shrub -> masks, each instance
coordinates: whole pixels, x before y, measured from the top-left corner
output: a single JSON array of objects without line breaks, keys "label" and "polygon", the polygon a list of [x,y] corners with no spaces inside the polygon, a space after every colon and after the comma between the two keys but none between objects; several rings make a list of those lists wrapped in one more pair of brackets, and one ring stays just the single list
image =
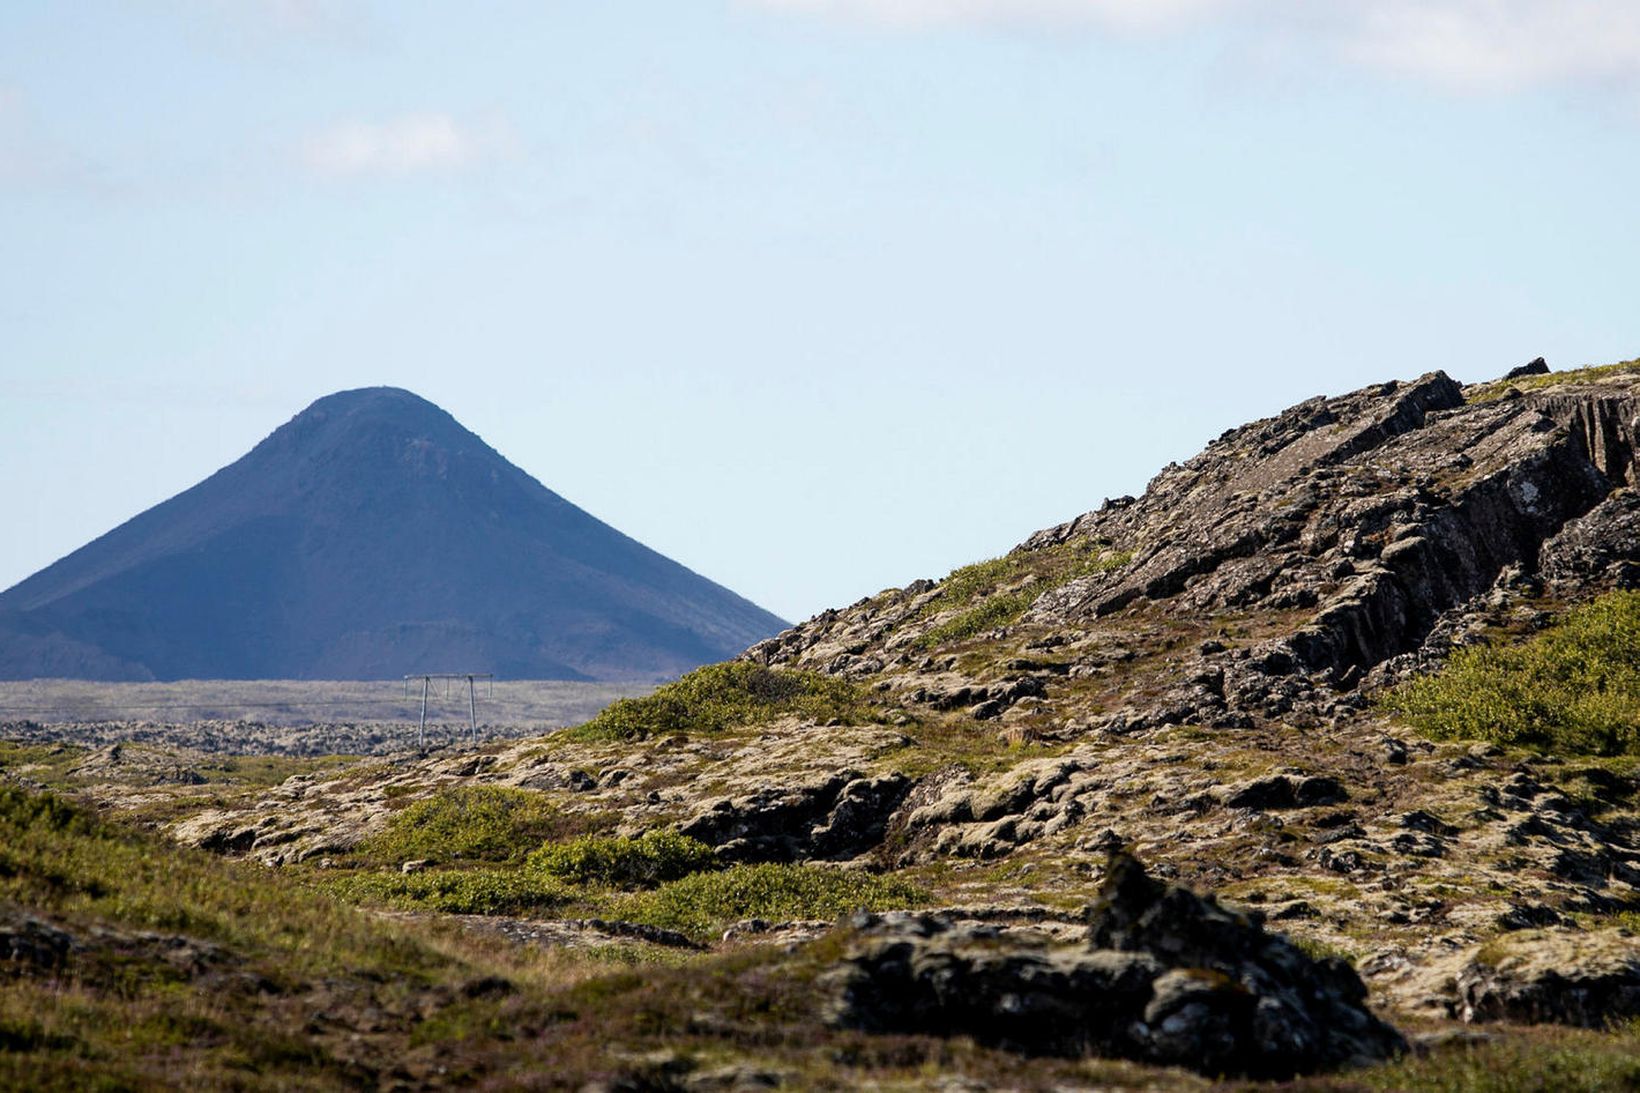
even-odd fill
[{"label": "shrub", "polygon": [[844,869],[804,864],[738,865],[719,872],[697,873],[631,899],[623,913],[633,920],[700,936],[710,934],[730,922],[753,917],[777,921],[801,919],[835,919],[856,909],[885,910],[919,905],[927,899],[925,891],[902,879]]},{"label": "shrub", "polygon": [[1383,704],[1423,732],[1435,738],[1472,738],[1566,752],[1598,754],[1640,753],[1640,592],[1615,592],[1568,613],[1558,625],[1526,641],[1509,646],[1478,646],[1457,651],[1440,674],[1413,681],[1384,697]]},{"label": "shrub", "polygon": [[650,887],[715,867],[715,858],[711,847],[695,839],[670,831],[651,831],[637,838],[584,837],[567,843],[545,845],[528,857],[527,865],[538,874],[577,884],[595,883],[623,887]]},{"label": "shrub", "polygon": [[552,909],[568,901],[571,895],[553,881],[518,870],[479,869],[430,871],[407,874],[376,872],[346,874],[321,884],[324,889],[347,902],[383,906],[406,910],[432,910],[449,913],[490,915],[525,914]]},{"label": "shrub", "polygon": [[414,859],[489,861],[517,861],[544,841],[584,832],[589,819],[560,812],[542,793],[524,790],[483,785],[450,788],[413,803],[392,816],[384,830],[361,844],[361,850],[373,857],[390,862]]},{"label": "shrub", "polygon": [[93,817],[83,809],[53,794],[29,792],[17,787],[0,786],[0,828],[14,828],[20,830],[36,827],[49,831],[84,835],[99,834],[100,829]]},{"label": "shrub", "polygon": [[952,571],[941,583],[940,594],[930,605],[930,611],[946,610],[967,604],[977,597],[988,594],[1001,584],[1024,573],[1023,556],[1011,554],[960,567]]},{"label": "shrub", "polygon": [[559,734],[566,739],[588,741],[632,741],[673,733],[718,733],[734,727],[758,724],[789,713],[823,721],[858,714],[861,702],[857,689],[849,682],[814,672],[773,668],[736,661],[701,667],[643,697],[617,700],[587,723]]},{"label": "shrub", "polygon": [[[1045,593],[1077,578],[1114,571],[1130,562],[1133,552],[1113,550],[1108,542],[1078,541],[1032,551],[1022,551],[955,569],[941,584],[940,592],[922,609],[925,616],[966,608],[927,631],[916,642],[920,648],[929,649],[1014,623]],[[1000,592],[1004,585],[1027,581],[1023,586]]]},{"label": "shrub", "polygon": [[1029,609],[1044,590],[1040,585],[1035,584],[1016,592],[993,596],[956,616],[934,627],[921,636],[918,641],[920,647],[927,649],[951,642],[965,640],[985,631],[1008,625],[1018,619]]}]

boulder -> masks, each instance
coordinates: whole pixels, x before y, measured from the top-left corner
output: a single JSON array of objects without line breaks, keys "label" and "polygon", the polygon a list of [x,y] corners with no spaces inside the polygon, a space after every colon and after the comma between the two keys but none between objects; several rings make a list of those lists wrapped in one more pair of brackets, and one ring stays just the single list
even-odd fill
[{"label": "boulder", "polygon": [[898,772],[870,779],[853,770],[840,770],[807,782],[763,789],[749,794],[718,798],[705,802],[680,829],[681,833],[713,846],[724,861],[744,862],[850,858],[873,848],[884,836],[889,818],[911,789],[911,780]]},{"label": "boulder", "polygon": [[855,937],[841,966],[828,975],[829,1017],[834,1024],[878,1032],[961,1035],[1023,1054],[1076,1056],[1088,1053],[1191,1068],[1205,1074],[1279,1078],[1383,1060],[1406,1050],[1402,1036],[1365,1008],[1366,989],[1349,965],[1335,959],[1314,960],[1283,937],[1266,932],[1258,919],[1222,907],[1213,899],[1152,879],[1135,858],[1115,856],[1098,901],[1090,910],[1086,944],[1056,945],[1044,935],[920,914],[858,915]]},{"label": "boulder", "polygon": [[1455,1015],[1467,1022],[1508,1021],[1523,1023],[1551,1023],[1596,1028],[1640,1015],[1640,938],[1617,930],[1583,931],[1560,928],[1518,930],[1481,947],[1457,974]]}]

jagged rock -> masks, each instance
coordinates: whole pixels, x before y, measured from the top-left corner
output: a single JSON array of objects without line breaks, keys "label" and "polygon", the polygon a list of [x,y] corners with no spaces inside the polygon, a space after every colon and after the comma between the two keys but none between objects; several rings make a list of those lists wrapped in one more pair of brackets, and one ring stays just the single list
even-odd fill
[{"label": "jagged rock", "polygon": [[680,829],[681,833],[716,847],[719,856],[726,861],[792,861],[809,858],[840,859],[860,854],[881,842],[890,816],[911,789],[911,780],[898,772],[870,779],[853,770],[842,770],[810,782],[765,789],[743,796],[719,798],[705,803]]},{"label": "jagged rock", "polygon": [[832,1022],[869,1031],[961,1035],[1027,1054],[1096,1054],[1188,1067],[1204,1073],[1280,1077],[1378,1061],[1406,1050],[1403,1038],[1364,1007],[1365,987],[1348,965],[1334,959],[1315,961],[1252,918],[1223,908],[1213,900],[1151,879],[1134,858],[1117,857],[1090,920],[1087,946],[1058,946],[1029,931],[1010,932],[929,915],[858,916],[856,937],[842,966],[827,978]]},{"label": "jagged rock", "polygon": [[1615,493],[1582,517],[1570,522],[1555,536],[1545,543],[1540,555],[1540,569],[1544,578],[1563,587],[1585,587],[1609,584],[1619,588],[1640,588],[1640,492],[1631,489]]},{"label": "jagged rock", "polygon": [[1526,903],[1515,903],[1510,906],[1509,910],[1499,916],[1497,922],[1499,927],[1504,930],[1518,930],[1563,925],[1566,921],[1563,916],[1550,907],[1542,904]]},{"label": "jagged rock", "polygon": [[1348,793],[1337,779],[1326,776],[1313,776],[1296,780],[1288,775],[1276,775],[1255,780],[1229,790],[1224,800],[1226,807],[1258,810],[1281,809],[1318,806],[1338,803],[1348,799]]},{"label": "jagged rock", "polygon": [[1550,370],[1544,358],[1538,357],[1526,364],[1514,368],[1508,371],[1503,378],[1507,380],[1511,380],[1549,373]]}]

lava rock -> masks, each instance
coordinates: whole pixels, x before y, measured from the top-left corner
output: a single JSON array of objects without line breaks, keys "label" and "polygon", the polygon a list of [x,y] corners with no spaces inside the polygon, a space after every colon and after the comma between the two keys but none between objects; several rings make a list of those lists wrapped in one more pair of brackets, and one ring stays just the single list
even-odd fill
[{"label": "lava rock", "polygon": [[1365,1008],[1366,990],[1352,968],[1338,959],[1313,960],[1283,937],[1266,932],[1258,919],[1224,908],[1215,899],[1157,881],[1130,855],[1115,856],[1098,902],[1090,909],[1087,945],[1059,946],[1030,931],[1013,933],[933,915],[858,916],[856,937],[841,966],[826,977],[832,1023],[871,1031],[963,1036],[1022,1053],[1073,1056],[1089,1053],[1194,1069],[1203,1073],[1279,1078],[1384,1060],[1407,1049],[1402,1036]]},{"label": "lava rock", "polygon": [[810,782],[766,789],[745,796],[720,798],[707,802],[679,831],[714,847],[724,861],[743,862],[849,858],[872,848],[882,840],[890,816],[912,788],[911,780],[899,772],[869,779],[852,770],[841,770]]},{"label": "lava rock", "polygon": [[1614,931],[1595,933],[1557,929],[1515,931],[1487,947],[1457,974],[1455,1015],[1470,1023],[1499,1020],[1526,1023],[1551,1023],[1596,1028],[1640,1014],[1640,939]]}]

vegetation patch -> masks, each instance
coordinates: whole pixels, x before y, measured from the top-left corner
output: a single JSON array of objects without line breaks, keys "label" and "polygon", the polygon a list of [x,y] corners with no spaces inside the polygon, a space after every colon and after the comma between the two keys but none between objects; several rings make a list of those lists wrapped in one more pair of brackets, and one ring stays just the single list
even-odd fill
[{"label": "vegetation patch", "polygon": [[716,867],[716,861],[712,848],[698,840],[670,831],[651,831],[637,838],[588,836],[561,844],[549,844],[532,853],[527,860],[527,867],[539,875],[578,885],[599,884],[620,887],[651,887]]},{"label": "vegetation patch", "polygon": [[1494,381],[1481,386],[1468,396],[1469,402],[1488,402],[1504,397],[1511,388],[1526,391],[1567,384],[1598,382],[1624,375],[1633,375],[1640,379],[1640,358],[1617,363]]},{"label": "vegetation patch", "polygon": [[[1632,1025],[1603,1034],[1578,1030],[1540,1029],[1515,1031],[1513,1037],[1471,1046],[1458,1044],[1424,1054],[1411,1055],[1396,1063],[1355,1072],[1353,1088],[1436,1093],[1605,1093],[1609,1091],[1640,1089],[1640,1030]],[[1299,1088],[1343,1088],[1324,1079],[1313,1079]]]},{"label": "vegetation patch", "polygon": [[540,792],[502,787],[478,785],[453,787],[413,803],[393,815],[384,830],[361,843],[360,850],[370,857],[388,863],[410,860],[517,862],[544,842],[583,834],[602,821],[599,817],[563,812]]},{"label": "vegetation patch", "polygon": [[1640,752],[1640,591],[1613,592],[1567,614],[1559,624],[1528,640],[1511,645],[1471,647],[1457,651],[1440,674],[1418,679],[1386,695],[1383,705],[1432,738],[1470,738],[1560,752],[1602,755]]},{"label": "vegetation patch", "polygon": [[771,668],[738,660],[699,668],[643,697],[617,700],[586,724],[557,733],[557,739],[587,742],[635,741],[677,733],[717,734],[738,727],[760,724],[785,715],[796,715],[818,721],[858,718],[864,711],[864,701],[858,689],[849,682],[816,672]]},{"label": "vegetation patch", "polygon": [[926,632],[918,641],[919,646],[926,649],[970,638],[978,634],[1007,625],[1015,621],[1029,609],[1044,590],[1034,584],[1020,591],[993,596]]},{"label": "vegetation patch", "polygon": [[807,864],[738,865],[719,872],[697,873],[650,892],[632,896],[621,910],[624,918],[704,937],[735,921],[756,917],[773,921],[836,919],[858,909],[878,911],[920,906],[929,898],[923,889],[902,879],[846,869]]},{"label": "vegetation patch", "polygon": [[519,869],[480,869],[472,870],[438,870],[413,873],[361,872],[344,874],[321,884],[324,889],[346,902],[408,910],[427,910],[458,914],[497,915],[525,915],[549,911],[570,901],[575,895],[553,879]]},{"label": "vegetation patch", "polygon": [[1045,593],[1077,578],[1115,571],[1131,561],[1132,552],[1115,550],[1107,541],[1080,541],[1038,550],[1016,552],[956,569],[941,583],[940,593],[923,608],[924,617],[957,612],[920,636],[917,645],[925,650],[964,640],[1017,621]]}]

